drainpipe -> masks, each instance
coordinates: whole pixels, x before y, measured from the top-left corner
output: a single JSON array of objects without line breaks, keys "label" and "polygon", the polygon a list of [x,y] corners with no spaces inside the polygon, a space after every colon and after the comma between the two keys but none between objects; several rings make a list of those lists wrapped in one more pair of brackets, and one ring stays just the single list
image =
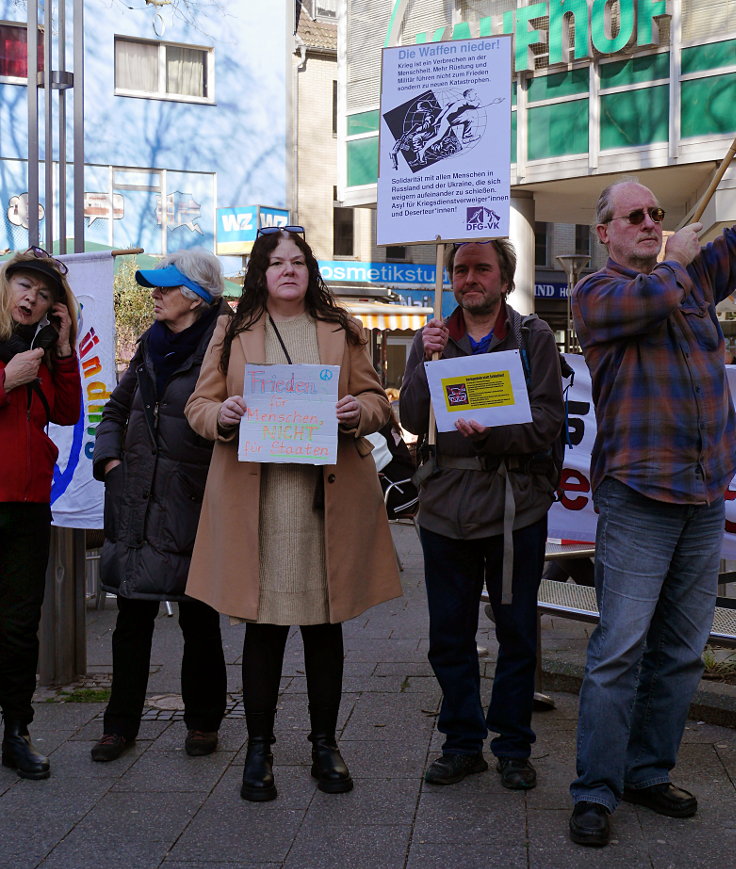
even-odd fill
[{"label": "drainpipe", "polygon": [[298,65],[294,67],[293,104],[293,169],[292,173],[293,183],[293,213],[290,220],[297,225],[300,221],[299,212],[299,183],[298,160],[299,132],[299,99],[300,95],[299,74],[306,69],[307,61],[307,46],[298,34],[295,34],[295,49],[294,53],[299,59]]}]

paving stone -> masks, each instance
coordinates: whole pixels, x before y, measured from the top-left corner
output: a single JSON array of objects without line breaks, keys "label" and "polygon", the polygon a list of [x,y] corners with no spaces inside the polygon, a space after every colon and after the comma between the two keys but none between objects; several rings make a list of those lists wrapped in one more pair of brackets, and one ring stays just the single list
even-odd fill
[{"label": "paving stone", "polygon": [[348,866],[352,869],[392,869],[404,866],[411,830],[411,826],[363,825],[345,828],[334,828],[331,823],[317,823],[309,824],[305,822],[300,829],[284,863],[284,869],[343,869]]}]

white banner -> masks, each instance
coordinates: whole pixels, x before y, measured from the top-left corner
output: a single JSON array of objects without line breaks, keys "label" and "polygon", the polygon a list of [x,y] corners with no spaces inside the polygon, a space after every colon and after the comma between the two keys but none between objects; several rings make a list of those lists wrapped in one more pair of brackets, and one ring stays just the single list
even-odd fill
[{"label": "white banner", "polygon": [[384,48],[382,54],[381,113],[379,148],[379,176],[377,190],[377,244],[434,243],[438,236],[444,241],[509,236],[510,195],[511,79],[511,37],[497,36],[473,40],[458,40]]},{"label": "white banner", "polygon": [[92,460],[96,428],[100,421],[103,407],[116,384],[114,341],[113,278],[114,261],[109,251],[58,256],[69,268],[68,281],[81,306],[77,350],[81,368],[82,388],[82,412],[76,426],[49,426],[49,433],[60,451],[54,474],[51,496],[54,525],[82,529],[102,529],[104,485],[92,478]]},{"label": "white banner", "polygon": [[[596,433],[596,425],[589,372],[582,356],[575,354],[564,354],[575,373],[574,385],[569,391],[569,420],[572,448],[566,448],[560,488],[562,493],[561,500],[553,505],[549,513],[548,533],[550,537],[569,541],[594,543],[597,518],[593,508],[590,478],[590,460]],[[726,492],[726,515],[722,551],[722,558],[736,559],[736,476]],[[732,397],[736,394],[736,366],[726,366]]]}]

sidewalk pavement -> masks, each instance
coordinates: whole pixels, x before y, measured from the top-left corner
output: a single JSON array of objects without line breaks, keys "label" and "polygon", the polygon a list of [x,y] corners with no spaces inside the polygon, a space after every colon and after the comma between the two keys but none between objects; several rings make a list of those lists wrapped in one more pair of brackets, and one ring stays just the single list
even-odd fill
[{"label": "sidewalk pavement", "polygon": [[[351,794],[323,795],[311,780],[306,690],[298,631],[292,632],[287,649],[274,748],[278,799],[268,803],[247,803],[239,798],[246,734],[239,693],[243,627],[222,623],[231,698],[216,754],[201,758],[186,757],[178,677],[182,638],[175,619],[160,615],[155,636],[148,705],[137,744],[114,763],[92,763],[88,752],[101,733],[104,702],[61,702],[58,691],[39,690],[32,738],[51,757],[52,778],[39,782],[22,780],[0,767],[0,867],[62,869],[221,869],[237,867],[416,869],[597,869],[683,869],[736,866],[736,730],[706,722],[701,710],[736,724],[730,687],[705,685],[697,719],[689,721],[673,780],[696,793],[701,807],[695,818],[676,821],[624,803],[613,817],[613,842],[605,849],[582,848],[568,841],[567,826],[571,805],[567,789],[573,776],[577,696],[559,689],[576,690],[589,626],[560,619],[543,619],[546,689],[557,705],[554,710],[535,714],[536,743],[531,756],[539,775],[538,788],[526,793],[504,790],[494,769],[445,788],[423,784],[423,771],[440,750],[441,738],[433,728],[440,695],[427,661],[427,620],[420,548],[411,526],[393,529],[403,564],[404,598],[379,606],[345,625],[346,661],[340,744],[356,784]],[[110,638],[117,609],[111,599],[103,610],[88,612],[88,677],[76,697],[109,684],[111,672]],[[482,692],[488,698],[496,648],[491,625],[482,613],[479,643],[488,648]]]}]

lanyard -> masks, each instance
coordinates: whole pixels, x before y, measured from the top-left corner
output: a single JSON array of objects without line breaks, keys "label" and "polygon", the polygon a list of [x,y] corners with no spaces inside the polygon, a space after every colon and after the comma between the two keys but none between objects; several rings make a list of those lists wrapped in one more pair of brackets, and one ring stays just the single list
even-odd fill
[{"label": "lanyard", "polygon": [[290,356],[287,350],[281,335],[275,323],[270,314],[269,313],[268,317],[270,324],[273,329],[278,340],[286,357],[288,363],[293,364]]}]

